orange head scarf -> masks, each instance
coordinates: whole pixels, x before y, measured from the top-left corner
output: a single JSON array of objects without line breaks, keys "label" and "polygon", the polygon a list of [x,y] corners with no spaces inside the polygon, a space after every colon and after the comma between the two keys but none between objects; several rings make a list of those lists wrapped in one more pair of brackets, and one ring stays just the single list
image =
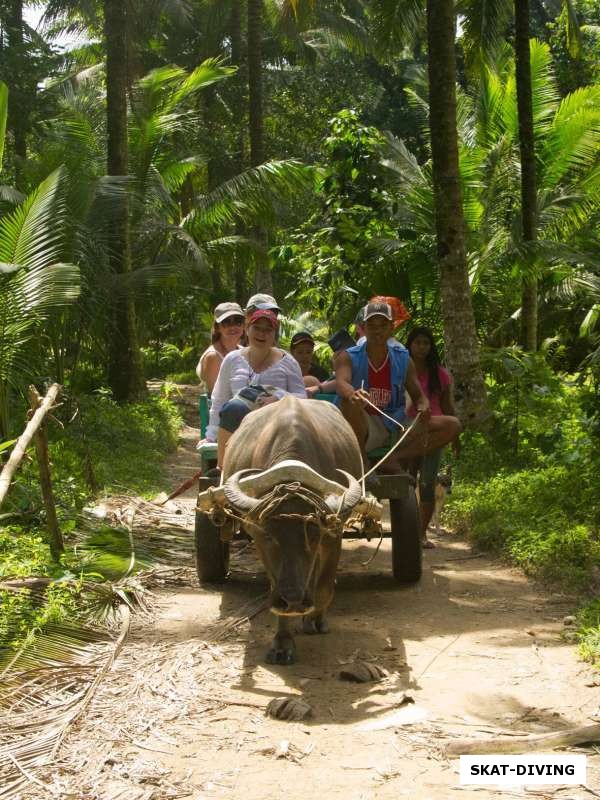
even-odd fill
[{"label": "orange head scarf", "polygon": [[376,302],[389,304],[392,310],[394,329],[395,329],[410,319],[411,315],[402,302],[397,297],[391,296],[375,296],[370,299],[368,303],[372,303]]}]

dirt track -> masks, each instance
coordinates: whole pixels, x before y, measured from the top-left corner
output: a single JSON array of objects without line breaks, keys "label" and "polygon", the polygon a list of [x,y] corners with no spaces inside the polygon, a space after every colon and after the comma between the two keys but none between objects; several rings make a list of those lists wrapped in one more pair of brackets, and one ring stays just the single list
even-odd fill
[{"label": "dirt track", "polygon": [[[465,541],[446,533],[436,540],[437,548],[425,553],[424,577],[418,586],[399,588],[391,579],[388,541],[368,567],[362,565],[374,551],[375,543],[351,542],[345,545],[328,636],[297,636],[298,663],[291,667],[272,667],[262,662],[273,625],[267,610],[233,627],[231,623],[256,610],[267,585],[250,548],[232,558],[232,576],[222,590],[202,590],[196,584],[191,552],[179,586],[167,585],[158,592],[158,613],[151,622],[139,619],[110,680],[101,687],[85,721],[69,735],[60,769],[53,774],[54,786],[74,797],[163,799],[169,797],[305,800],[322,794],[329,799],[423,798],[532,796],[522,789],[459,788],[458,760],[445,760],[441,749],[452,737],[493,737],[503,733],[541,733],[589,723],[600,714],[600,679],[577,659],[575,649],[563,640],[563,617],[573,610],[567,597],[545,595],[516,571],[488,558],[474,557]],[[315,709],[313,719],[299,724],[266,719],[264,709],[272,697],[299,694]],[[337,678],[342,665],[358,656],[383,666],[390,675],[380,684],[349,684]],[[197,433],[187,427],[178,457],[173,460],[164,486],[168,489],[197,466],[193,446]],[[588,798],[593,795],[583,787],[560,788],[536,786],[535,797]],[[600,793],[600,754],[588,747],[588,788]],[[178,502],[192,525],[192,492]]]}]

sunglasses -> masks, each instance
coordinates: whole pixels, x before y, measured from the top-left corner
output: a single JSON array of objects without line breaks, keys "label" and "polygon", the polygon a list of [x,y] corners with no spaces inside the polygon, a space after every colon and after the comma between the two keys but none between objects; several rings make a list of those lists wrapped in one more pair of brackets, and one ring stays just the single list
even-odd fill
[{"label": "sunglasses", "polygon": [[245,320],[243,316],[232,316],[227,318],[220,324],[227,326],[242,326]]}]

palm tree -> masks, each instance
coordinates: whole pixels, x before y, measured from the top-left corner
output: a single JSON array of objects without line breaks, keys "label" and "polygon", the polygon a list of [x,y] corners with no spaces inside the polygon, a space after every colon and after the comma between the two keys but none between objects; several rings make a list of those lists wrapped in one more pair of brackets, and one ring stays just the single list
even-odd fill
[{"label": "palm tree", "polygon": [[460,405],[462,417],[467,424],[472,424],[481,418],[485,405],[485,389],[479,354],[468,274],[465,245],[465,230],[460,179],[456,120],[455,17],[453,0],[428,0],[427,13],[430,126],[436,231],[445,344],[448,362],[453,372],[457,400]]},{"label": "palm tree", "polygon": [[[429,117],[438,265],[440,270],[441,307],[447,359],[454,376],[457,399],[463,421],[468,425],[476,423],[485,413],[486,391],[480,362],[465,248],[465,225],[462,202],[459,167],[456,114],[455,9],[453,0],[426,0],[429,89]],[[422,4],[419,0],[371,0],[374,31],[383,47],[395,48],[418,30],[421,22]]]},{"label": "palm tree", "polygon": [[[263,0],[247,0],[247,65],[250,154],[250,165],[255,167],[263,163],[264,159],[263,117],[262,62],[263,8]],[[261,291],[272,293],[273,289],[270,270],[264,256],[257,255],[255,273],[255,287]],[[266,246],[267,237],[264,228],[260,227],[255,230],[255,236],[262,245]]]},{"label": "palm tree", "polygon": [[[516,81],[519,127],[520,164],[521,168],[521,222],[523,243],[535,241],[536,223],[536,168],[531,86],[529,0],[514,0]],[[526,275],[523,282],[523,288],[521,310],[521,342],[524,348],[531,351],[537,351],[537,281],[535,275]]]},{"label": "palm tree", "polygon": [[[109,176],[128,177],[127,96],[128,83],[127,60],[127,5],[120,0],[104,0],[104,29],[106,53],[107,125],[107,172]],[[137,339],[135,307],[130,289],[124,284],[123,290],[113,301],[113,326],[111,338],[108,378],[115,399],[119,401],[132,401],[146,393],[141,356]],[[125,193],[115,211],[112,228],[113,234],[110,259],[112,269],[116,275],[127,276],[131,271],[130,239],[129,234],[129,206]]]},{"label": "palm tree", "polygon": [[[483,67],[480,85],[470,94],[458,92],[457,103],[460,172],[467,229],[466,245],[471,284],[476,297],[480,318],[485,319],[490,344],[495,340],[494,330],[508,333],[520,311],[521,293],[515,286],[520,286],[524,263],[536,262],[540,280],[540,299],[579,292],[580,307],[592,307],[594,294],[588,287],[595,282],[589,273],[597,269],[595,226],[600,210],[600,187],[597,180],[598,156],[600,149],[600,86],[588,86],[560,99],[553,76],[549,48],[532,39],[530,46],[533,121],[537,158],[536,228],[533,242],[524,245],[520,232],[520,207],[514,200],[520,185],[519,123],[514,59],[507,44],[495,64]],[[421,167],[402,142],[390,138],[390,152],[385,163],[393,170],[405,226],[426,242],[432,224],[433,210],[432,183],[429,163]],[[415,102],[427,110],[426,101],[415,94]],[[428,273],[422,278],[424,287],[435,277]],[[400,242],[390,242],[385,246],[398,248]]]},{"label": "palm tree", "polygon": [[[0,439],[7,438],[11,427],[9,411],[11,393],[24,390],[27,381],[33,377],[41,362],[39,344],[42,328],[54,311],[61,309],[76,300],[79,294],[79,269],[74,265],[60,263],[64,242],[66,216],[64,172],[60,169],[50,174],[20,205],[0,219]],[[0,81],[0,166],[3,151],[7,112],[7,88]]]},{"label": "palm tree", "polygon": [[14,150],[16,158],[15,167],[16,185],[20,190],[22,169],[27,156],[27,133],[28,123],[27,104],[22,84],[25,78],[23,0],[9,0],[2,15],[7,36],[7,50],[11,56],[10,68],[12,86],[10,96],[8,123],[13,135]]},{"label": "palm tree", "polygon": [[[111,320],[106,317],[114,297],[128,290],[136,300],[140,342],[156,344],[162,337],[158,316],[169,319],[172,312],[168,305],[173,293],[182,298],[192,291],[204,292],[206,306],[213,300],[206,291],[207,275],[219,268],[227,280],[235,263],[248,263],[256,252],[256,243],[236,232],[236,228],[251,229],[258,224],[275,225],[279,211],[313,189],[313,171],[296,162],[269,162],[221,182],[210,191],[206,190],[205,157],[196,135],[203,125],[202,109],[196,99],[199,93],[234,75],[232,69],[215,59],[208,59],[190,72],[171,65],[154,70],[133,85],[128,125],[129,178],[127,182],[132,250],[132,270],[124,275],[111,272],[108,256],[111,244],[107,232],[115,200],[120,204],[124,190],[123,181],[106,176],[106,121],[102,106],[103,83],[100,73],[64,93],[59,116],[45,126],[47,146],[35,165],[42,175],[63,161],[71,177],[68,194],[70,251],[83,269],[85,290],[80,303],[62,321],[55,332],[57,361],[64,361],[71,374],[81,355],[100,368],[108,358],[103,346]],[[184,205],[181,201],[183,185],[190,200]]]},{"label": "palm tree", "polygon": [[[496,0],[492,4],[486,0],[466,0],[467,35],[468,51],[477,55],[475,60],[484,61],[501,47],[512,12],[514,16],[515,31],[514,44],[516,67],[520,152],[521,193],[521,230],[523,243],[535,242],[536,215],[536,166],[532,108],[531,103],[532,89],[529,53],[530,25],[530,9],[529,0],[515,0],[512,9],[510,0]],[[534,352],[537,348],[537,323],[538,305],[537,282],[534,264],[526,264],[524,268],[521,309],[521,344],[526,349]],[[579,25],[572,0],[561,0],[560,5],[566,12],[568,49],[571,56],[576,56],[579,48]],[[539,6],[543,14],[549,17],[542,1]]]}]

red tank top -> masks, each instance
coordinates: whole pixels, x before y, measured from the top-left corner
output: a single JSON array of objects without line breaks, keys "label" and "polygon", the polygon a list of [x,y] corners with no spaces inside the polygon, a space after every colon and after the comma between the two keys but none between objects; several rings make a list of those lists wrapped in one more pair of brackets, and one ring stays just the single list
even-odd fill
[{"label": "red tank top", "polygon": [[[374,368],[370,361],[368,363],[368,377],[369,387],[368,391],[371,402],[381,410],[385,409],[390,403],[392,399],[391,374],[391,364],[388,352],[384,362],[378,369]],[[368,406],[366,408],[367,413],[374,415],[378,413],[372,408]]]}]

